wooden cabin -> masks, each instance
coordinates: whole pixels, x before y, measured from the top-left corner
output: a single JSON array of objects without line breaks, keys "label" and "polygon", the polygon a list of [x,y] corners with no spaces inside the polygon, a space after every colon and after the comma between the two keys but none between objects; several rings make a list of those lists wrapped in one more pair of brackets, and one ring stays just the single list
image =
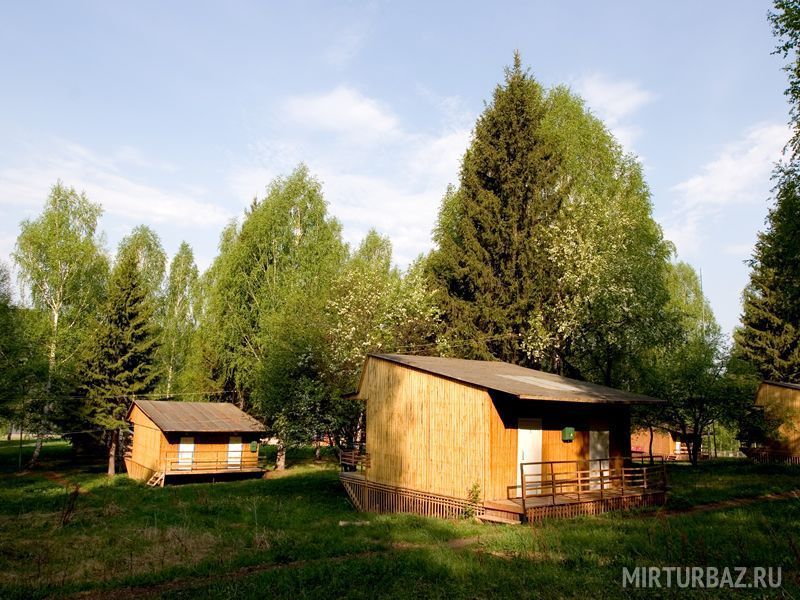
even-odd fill
[{"label": "wooden cabin", "polygon": [[765,381],[760,384],[757,391],[755,403],[757,407],[763,411],[766,421],[776,425],[776,430],[768,439],[760,440],[758,448],[744,449],[747,455],[759,461],[772,462],[788,462],[800,464],[800,384]]},{"label": "wooden cabin", "polygon": [[638,506],[664,502],[664,465],[636,465],[631,457],[630,405],[659,400],[501,362],[404,355],[377,354],[367,357],[355,396],[366,403],[366,448],[342,454],[342,481],[357,509],[381,512],[410,512],[446,516],[462,510],[473,511],[488,520],[517,521],[548,516],[592,513],[619,507]]},{"label": "wooden cabin", "polygon": [[[659,428],[654,428],[652,434],[652,454],[655,456],[661,456],[672,459],[676,458],[682,450],[680,442],[675,440],[670,432]],[[631,438],[631,450],[633,454],[641,454],[649,458],[651,447],[651,434],[649,429],[638,429],[633,432]]]},{"label": "wooden cabin", "polygon": [[[679,432],[669,430],[661,428],[653,428],[652,455],[661,457],[669,461],[689,461],[689,435],[685,436]],[[650,450],[650,431],[646,429],[638,429],[633,432],[631,438],[631,451],[633,456],[641,455],[649,460]],[[698,458],[703,459],[710,458],[708,454],[701,451]]]},{"label": "wooden cabin", "polygon": [[182,480],[218,480],[260,475],[264,470],[259,466],[258,443],[266,428],[262,424],[231,403],[135,400],[129,410],[127,418],[133,429],[131,448],[124,458],[129,477],[156,485]]}]

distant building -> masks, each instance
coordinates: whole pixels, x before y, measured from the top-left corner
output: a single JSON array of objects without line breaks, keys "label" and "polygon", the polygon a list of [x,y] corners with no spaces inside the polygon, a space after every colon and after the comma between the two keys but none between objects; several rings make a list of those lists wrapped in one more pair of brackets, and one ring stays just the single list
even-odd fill
[{"label": "distant building", "polygon": [[151,485],[159,485],[191,477],[217,480],[260,475],[264,470],[258,464],[258,442],[266,428],[260,423],[231,403],[135,400],[127,416],[133,427],[132,446],[124,461],[130,477],[147,482]]},{"label": "distant building", "polygon": [[758,443],[758,447],[746,449],[749,457],[764,461],[791,462],[800,464],[800,385],[796,384],[770,381],[763,381],[757,391],[755,405],[763,411],[765,421],[776,426],[774,431]]}]

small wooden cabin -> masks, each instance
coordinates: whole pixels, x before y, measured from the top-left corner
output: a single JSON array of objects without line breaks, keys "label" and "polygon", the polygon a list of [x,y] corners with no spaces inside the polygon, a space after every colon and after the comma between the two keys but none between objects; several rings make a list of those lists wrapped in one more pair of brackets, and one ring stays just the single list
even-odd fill
[{"label": "small wooden cabin", "polygon": [[[671,433],[662,429],[654,428],[652,438],[652,454],[656,456],[674,457],[680,454],[681,450],[681,443],[675,441]],[[649,429],[638,429],[633,432],[631,438],[631,450],[633,454],[642,454],[649,457],[650,452],[651,438]]]},{"label": "small wooden cabin", "polygon": [[763,410],[765,419],[777,425],[777,430],[771,438],[763,441],[758,452],[749,452],[748,454],[755,455],[759,454],[765,458],[775,459],[786,458],[793,462],[800,463],[800,384],[765,381],[760,384],[757,391],[755,405]]},{"label": "small wooden cabin", "polygon": [[[635,466],[631,457],[630,404],[659,400],[501,362],[466,360],[436,357],[378,354],[367,357],[355,396],[366,403],[366,448],[361,452],[344,452],[341,479],[357,508],[381,512],[418,512],[443,516],[477,501],[477,512],[487,518],[518,521],[544,514],[578,514],[583,510],[596,513],[609,508],[663,502],[665,487],[659,485],[664,466]],[[539,507],[569,506],[558,510],[531,511]],[[590,504],[579,511],[574,504]]]},{"label": "small wooden cabin", "polygon": [[130,409],[127,417],[133,428],[131,448],[124,459],[129,477],[147,482],[151,485],[163,485],[168,482],[191,477],[203,479],[227,479],[249,475],[257,476],[265,471],[258,464],[258,443],[266,428],[262,424],[231,403],[135,400]]},{"label": "small wooden cabin", "polygon": [[[660,428],[653,428],[652,452],[654,456],[660,456],[669,461],[689,460],[687,437],[678,432]],[[631,438],[631,451],[634,456],[641,455],[649,459],[650,449],[650,431],[646,429],[638,429],[633,432]],[[699,458],[704,459],[710,456],[701,452]]]}]

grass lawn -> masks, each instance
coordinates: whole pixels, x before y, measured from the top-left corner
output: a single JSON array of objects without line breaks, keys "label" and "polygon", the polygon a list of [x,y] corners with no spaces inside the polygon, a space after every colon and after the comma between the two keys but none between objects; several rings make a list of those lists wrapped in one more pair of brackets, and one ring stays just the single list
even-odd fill
[{"label": "grass lawn", "polygon": [[[102,473],[103,464],[72,466],[67,444],[48,443],[41,468],[28,474],[15,474],[16,446],[0,442],[0,598],[62,597],[85,592],[92,597],[120,595],[127,586],[155,586],[148,593],[170,598],[441,597],[486,598],[498,596],[580,597],[653,595],[653,591],[634,591],[621,588],[621,567],[650,566],[782,566],[783,590],[766,590],[773,596],[800,598],[800,500],[759,501],[742,506],[702,512],[643,511],[547,522],[537,527],[483,525],[466,521],[445,521],[413,516],[356,514],[338,482],[335,464],[313,461],[309,452],[289,456],[291,467],[282,477],[218,484],[196,484],[152,489],[121,476],[109,480]],[[694,469],[681,465],[670,466],[670,482],[676,507],[800,488],[800,468],[758,466],[738,461],[717,461]],[[61,526],[61,518],[67,499],[65,484],[81,484],[72,520]],[[705,590],[710,597],[731,596],[731,590]],[[659,595],[685,595],[687,591],[673,588]]]}]

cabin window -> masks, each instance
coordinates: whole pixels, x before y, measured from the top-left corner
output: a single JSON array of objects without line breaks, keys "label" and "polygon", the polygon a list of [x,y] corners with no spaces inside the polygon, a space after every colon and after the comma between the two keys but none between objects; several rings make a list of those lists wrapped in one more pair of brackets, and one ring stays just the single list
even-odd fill
[{"label": "cabin window", "polygon": [[242,438],[239,436],[231,436],[229,440],[227,457],[228,459],[228,468],[236,469],[241,468],[242,458]]},{"label": "cabin window", "polygon": [[194,452],[194,437],[181,437],[180,440],[178,452],[178,469],[185,470],[191,470],[192,468]]}]

